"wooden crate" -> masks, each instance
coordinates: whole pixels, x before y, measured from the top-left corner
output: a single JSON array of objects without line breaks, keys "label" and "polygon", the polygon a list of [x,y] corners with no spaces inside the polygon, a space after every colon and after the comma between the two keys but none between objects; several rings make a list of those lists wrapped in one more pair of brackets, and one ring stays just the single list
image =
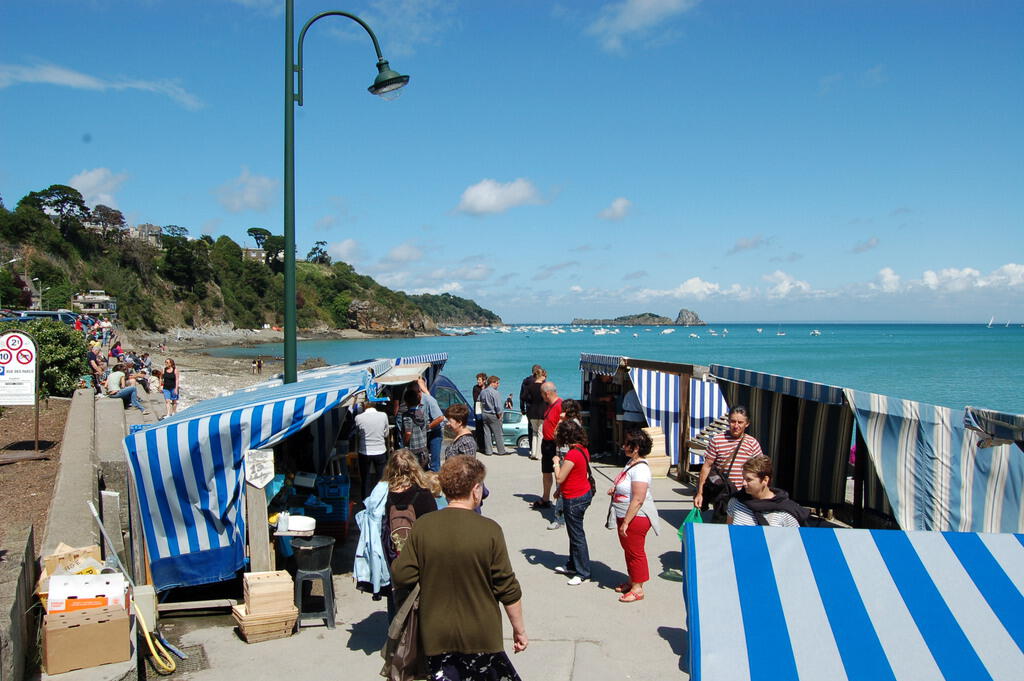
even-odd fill
[{"label": "wooden crate", "polygon": [[294,631],[298,616],[298,609],[293,605],[288,609],[273,613],[257,614],[248,614],[244,605],[239,604],[232,607],[232,614],[238,626],[240,633],[247,643],[254,643],[291,636]]},{"label": "wooden crate", "polygon": [[250,615],[257,615],[279,613],[286,610],[294,605],[294,584],[288,572],[284,571],[271,571],[269,572],[255,572],[243,574],[243,590],[246,613]]}]

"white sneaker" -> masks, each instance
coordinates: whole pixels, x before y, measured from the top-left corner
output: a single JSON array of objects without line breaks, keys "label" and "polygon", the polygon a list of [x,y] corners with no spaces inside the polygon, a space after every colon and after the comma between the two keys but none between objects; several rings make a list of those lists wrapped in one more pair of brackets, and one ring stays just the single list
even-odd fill
[{"label": "white sneaker", "polygon": [[581,576],[576,575],[567,580],[567,585],[572,586],[576,586],[582,584],[585,580],[580,577]]},{"label": "white sneaker", "polygon": [[563,523],[557,520],[552,520],[547,526],[547,530],[556,530],[560,529],[563,525]]},{"label": "white sneaker", "polygon": [[575,570],[571,570],[568,568],[562,565],[554,567],[554,571],[559,574],[568,575],[575,574]]}]

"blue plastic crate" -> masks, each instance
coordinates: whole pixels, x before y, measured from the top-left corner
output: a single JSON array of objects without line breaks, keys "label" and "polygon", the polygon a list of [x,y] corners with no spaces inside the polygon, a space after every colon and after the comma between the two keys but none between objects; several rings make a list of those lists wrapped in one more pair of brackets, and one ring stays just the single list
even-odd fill
[{"label": "blue plastic crate", "polygon": [[317,490],[317,495],[320,499],[329,500],[348,499],[349,493],[349,480],[347,475],[340,475],[338,476],[322,476],[318,479],[316,484]]}]

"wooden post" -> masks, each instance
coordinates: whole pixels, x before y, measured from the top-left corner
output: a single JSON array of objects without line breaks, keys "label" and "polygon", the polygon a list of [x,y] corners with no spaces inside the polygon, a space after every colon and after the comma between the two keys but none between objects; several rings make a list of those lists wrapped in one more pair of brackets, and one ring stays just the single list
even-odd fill
[{"label": "wooden post", "polygon": [[270,544],[268,529],[269,524],[267,510],[267,502],[265,489],[256,487],[246,482],[246,522],[248,538],[250,559],[250,570],[254,572],[272,571]]}]

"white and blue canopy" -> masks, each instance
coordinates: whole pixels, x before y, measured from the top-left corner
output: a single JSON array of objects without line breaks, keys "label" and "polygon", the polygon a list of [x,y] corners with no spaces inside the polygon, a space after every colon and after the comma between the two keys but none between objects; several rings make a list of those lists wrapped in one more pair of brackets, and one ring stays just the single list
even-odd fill
[{"label": "white and blue canopy", "polygon": [[232,578],[244,565],[245,523],[243,514],[245,486],[244,456],[247,450],[269,448],[330,414],[334,414],[367,386],[371,375],[361,366],[351,366],[348,371],[311,377],[292,384],[267,385],[206,400],[168,419],[125,437],[124,447],[137,491],[138,503],[156,590],[218,582]]},{"label": "white and blue canopy", "polygon": [[1024,672],[1024,535],[809,528],[787,528],[689,524],[685,526],[684,565],[691,680],[698,681],[751,681],[762,679],[785,681],[1018,681]]}]

